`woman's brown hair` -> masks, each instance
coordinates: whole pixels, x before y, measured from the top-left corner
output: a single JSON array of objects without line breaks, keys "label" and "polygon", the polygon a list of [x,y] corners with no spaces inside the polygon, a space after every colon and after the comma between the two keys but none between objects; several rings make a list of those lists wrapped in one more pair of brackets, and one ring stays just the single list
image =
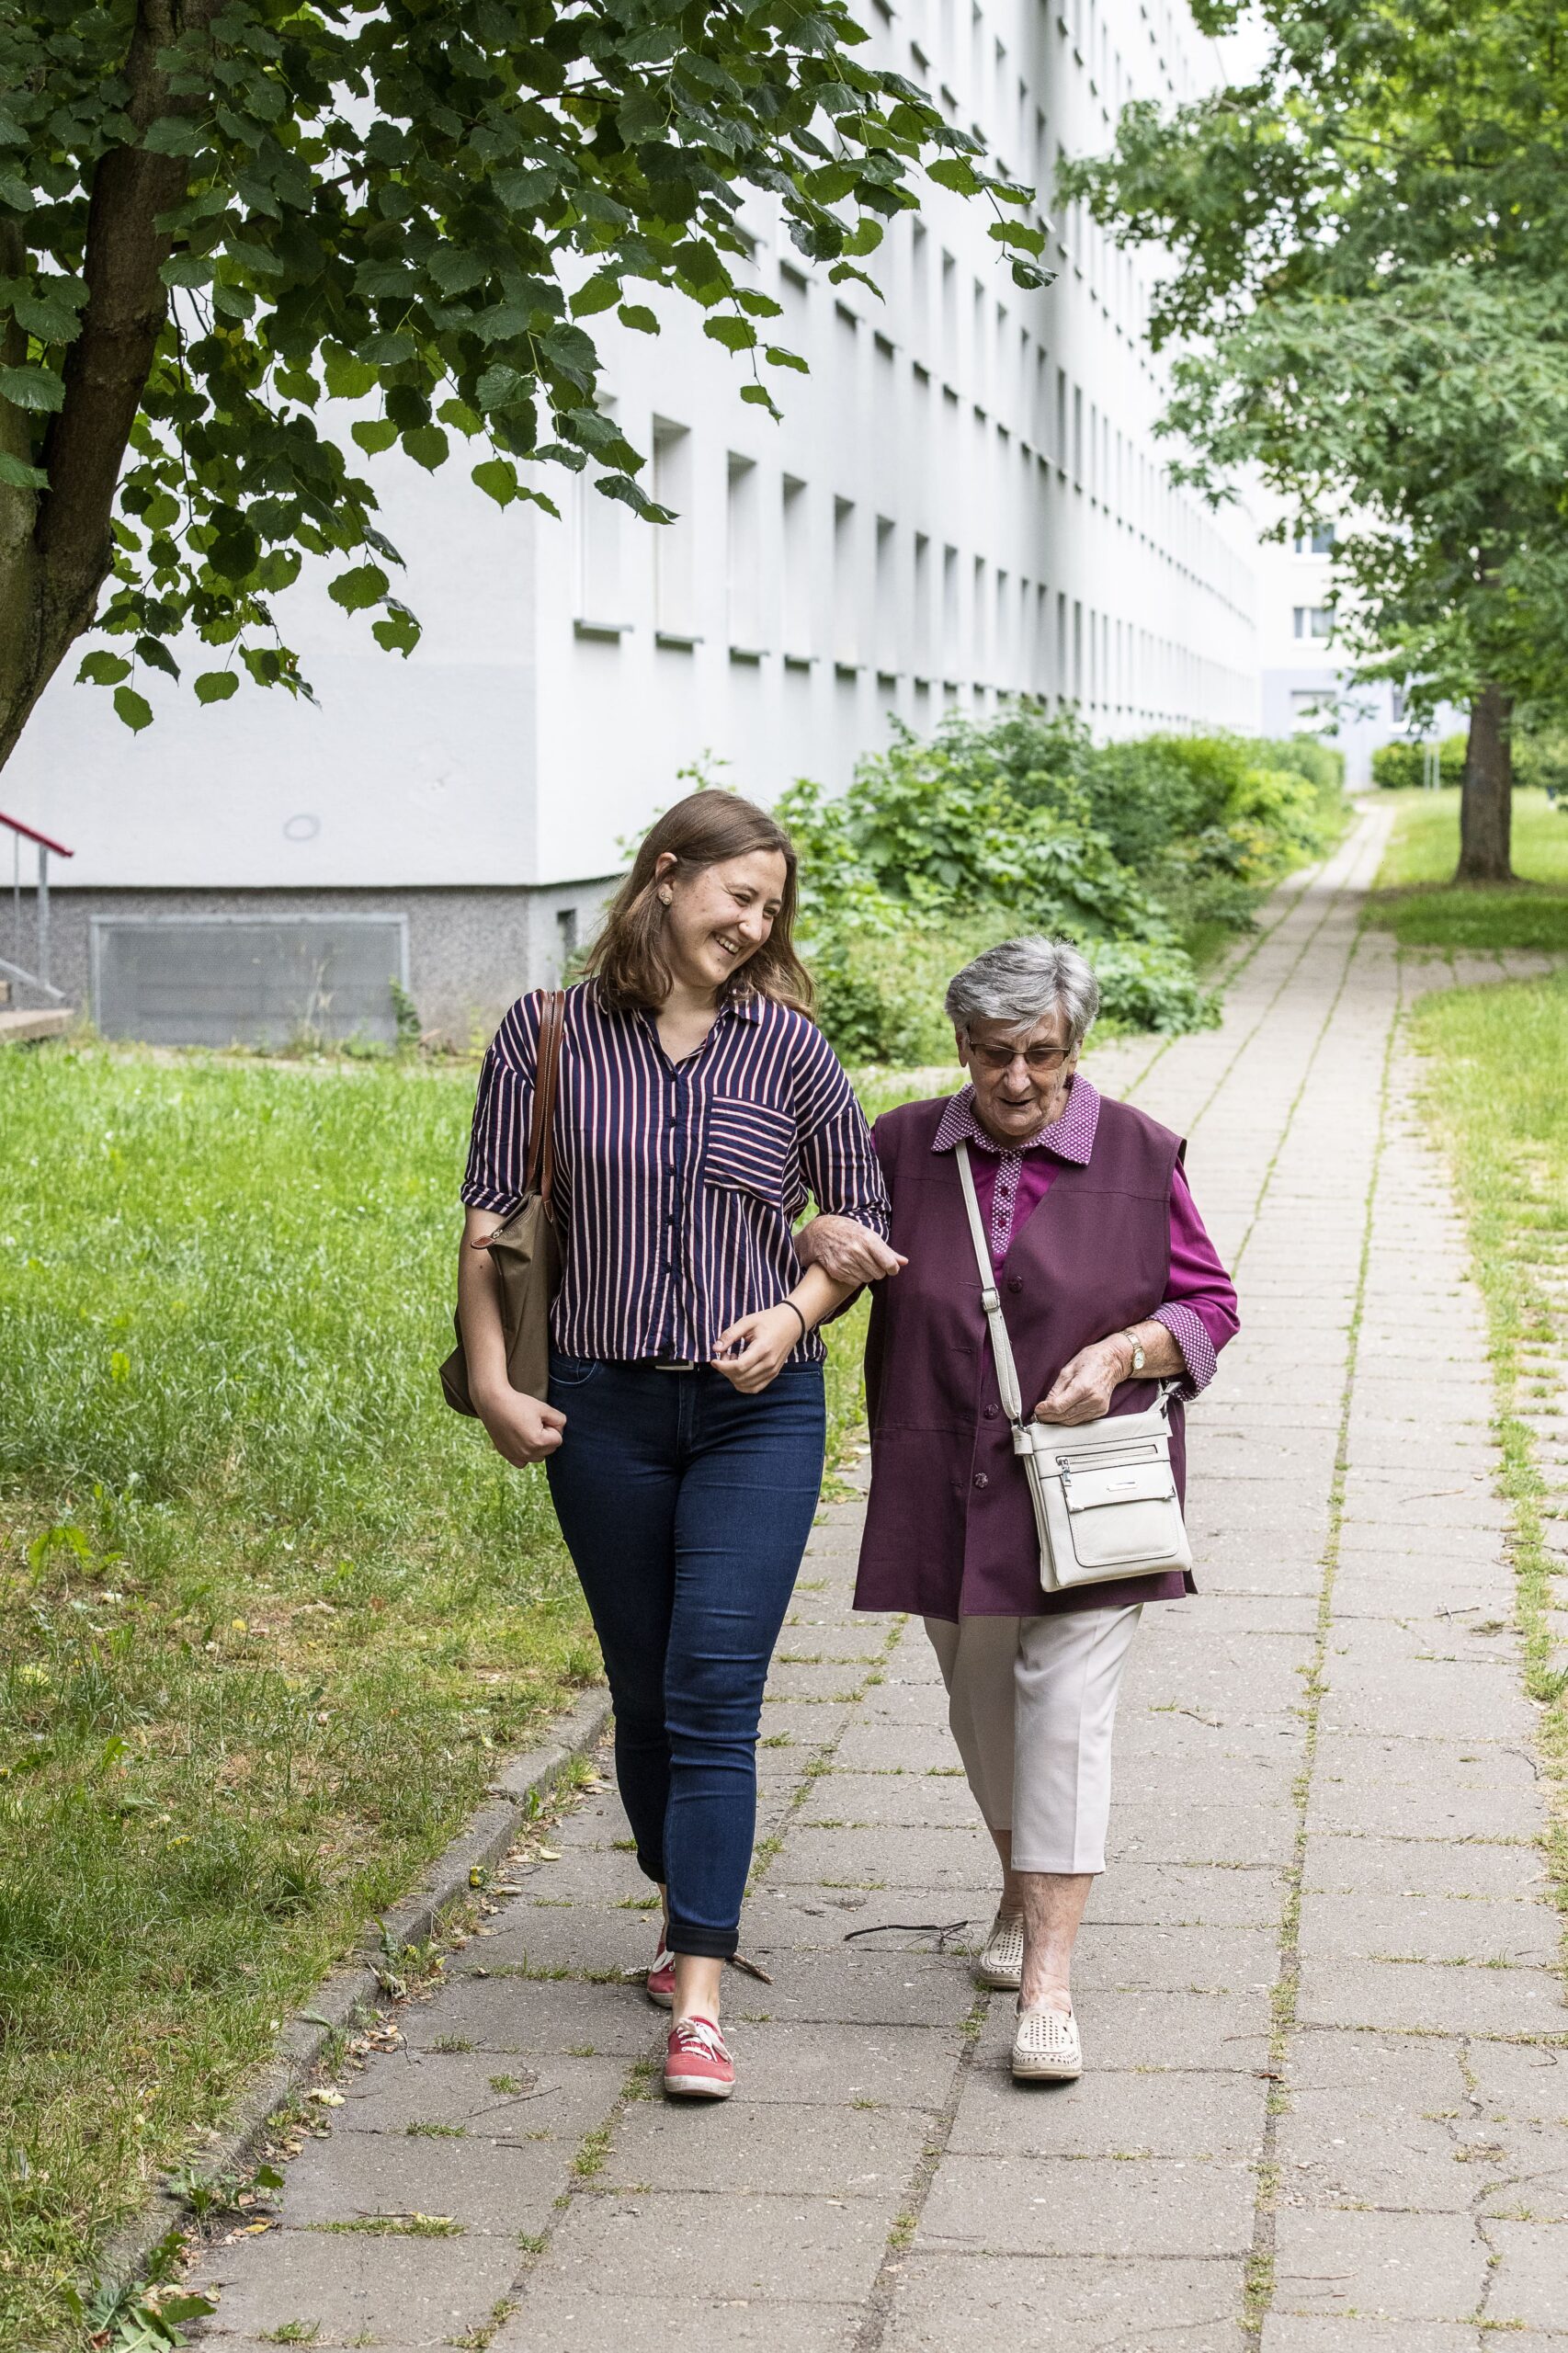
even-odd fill
[{"label": "woman's brown hair", "polygon": [[[796,851],[788,835],[764,810],[733,793],[710,789],[695,791],[665,813],[649,830],[585,959],[583,969],[597,979],[604,1001],[613,1011],[662,1006],[674,981],[663,943],[667,910],[658,897],[656,879],[667,881],[762,850],[780,855],[787,870],[780,906],[767,939],[735,974],[725,994],[754,992],[808,1014],[812,1003],[812,983],[794,949],[792,936],[798,896]],[[677,863],[664,878],[656,878],[657,860],[668,852]]]}]

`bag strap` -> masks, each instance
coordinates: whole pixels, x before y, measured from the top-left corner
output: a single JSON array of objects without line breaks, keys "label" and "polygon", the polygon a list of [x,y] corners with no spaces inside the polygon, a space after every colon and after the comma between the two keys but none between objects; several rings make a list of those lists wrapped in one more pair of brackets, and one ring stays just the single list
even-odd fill
[{"label": "bag strap", "polygon": [[544,1214],[553,1222],[552,1193],[555,1163],[554,1142],[554,1113],[565,1017],[566,992],[558,990],[543,993],[537,1051],[533,1109],[524,1185],[525,1194],[539,1191]]},{"label": "bag strap", "polygon": [[982,1301],[988,1324],[1003,1406],[1016,1433],[1023,1425],[1023,1409],[1017,1369],[1000,1302],[1000,1294],[980,1212],[967,1144],[960,1139],[955,1149],[977,1267],[981,1280]]}]

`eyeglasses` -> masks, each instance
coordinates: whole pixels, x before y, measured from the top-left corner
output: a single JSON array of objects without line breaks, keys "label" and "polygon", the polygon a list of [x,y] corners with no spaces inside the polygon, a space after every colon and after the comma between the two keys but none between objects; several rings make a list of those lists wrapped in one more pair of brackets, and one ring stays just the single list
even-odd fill
[{"label": "eyeglasses", "polygon": [[997,1074],[1006,1072],[1020,1054],[1031,1074],[1045,1074],[1059,1068],[1072,1051],[1069,1046],[1040,1046],[1023,1050],[1006,1046],[982,1045],[971,1040],[968,1045],[971,1057],[988,1072]]}]

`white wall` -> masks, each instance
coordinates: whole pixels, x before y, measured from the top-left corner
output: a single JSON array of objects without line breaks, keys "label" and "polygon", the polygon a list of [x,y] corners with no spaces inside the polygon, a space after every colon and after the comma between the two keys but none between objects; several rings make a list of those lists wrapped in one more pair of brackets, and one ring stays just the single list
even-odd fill
[{"label": "white wall", "polygon": [[[1163,386],[1142,344],[1147,265],[1074,216],[1054,223],[1050,291],[1020,295],[986,229],[990,210],[931,188],[919,220],[894,222],[875,266],[885,299],[803,272],[770,206],[752,210],[754,281],[786,305],[768,331],[809,358],[812,375],[774,374],[783,424],[739,400],[748,372],[706,338],[691,306],[666,301],[656,339],[608,326],[603,340],[621,424],[683,507],[673,531],[640,525],[580,482],[552,477],[565,519],[494,509],[454,466],[432,480],[401,461],[373,461],[426,639],[405,665],[326,601],[319,579],[279,602],[320,708],[250,690],[204,711],[159,679],[147,688],[158,724],[132,741],[101,693],[56,681],[5,779],[6,806],[77,847],[71,884],[256,887],[560,883],[613,870],[622,839],[681,790],[676,770],[710,751],[729,780],[766,798],[802,772],[842,785],[858,754],[885,741],[890,711],[926,730],[948,706],[983,715],[1019,690],[1077,705],[1096,733],[1258,722],[1255,557],[1242,520],[1217,520],[1165,482],[1151,436]],[[1057,154],[1102,142],[1127,97],[1185,95],[1208,70],[1186,14],[1154,0],[1067,0],[1061,15],[1033,0],[915,0],[904,16],[871,10],[874,54],[928,86],[953,121],[980,127],[1009,172],[1048,191]]]}]

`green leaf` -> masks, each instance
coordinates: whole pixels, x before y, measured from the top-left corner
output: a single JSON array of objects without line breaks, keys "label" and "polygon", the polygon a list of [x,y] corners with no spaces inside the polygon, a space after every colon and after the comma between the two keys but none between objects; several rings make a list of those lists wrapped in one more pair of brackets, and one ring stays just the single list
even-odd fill
[{"label": "green leaf", "polygon": [[622,304],[618,312],[619,321],[628,328],[643,334],[657,335],[660,331],[660,324],[654,313],[644,304]]},{"label": "green leaf", "polygon": [[495,172],[491,183],[506,210],[513,212],[536,210],[554,191],[557,184],[555,173],[547,167],[523,170],[511,169]]},{"label": "green leaf", "polygon": [[237,692],[239,682],[237,674],[232,671],[214,670],[199,674],[194,681],[194,689],[198,701],[203,705],[227,700]]},{"label": "green leaf", "polygon": [[194,156],[206,145],[208,134],[200,123],[187,117],[165,117],[153,121],[143,133],[141,143],[143,150],[151,153],[171,156]]},{"label": "green leaf", "polygon": [[704,334],[733,352],[756,347],[758,339],[756,327],[747,320],[725,313],[704,321]]},{"label": "green leaf", "polygon": [[367,396],[375,389],[379,380],[376,369],[364,360],[335,344],[329,343],[324,347],[324,378],[327,391],[333,398],[355,399]]},{"label": "green leaf", "polygon": [[398,438],[397,426],[389,418],[356,420],[349,429],[355,442],[369,453],[376,453],[392,446]]},{"label": "green leaf", "polygon": [[164,282],[172,288],[199,288],[206,286],[212,278],[214,265],[212,256],[186,253],[173,256],[160,266],[159,275]]},{"label": "green leaf", "polygon": [[571,308],[574,316],[588,316],[610,308],[619,302],[621,288],[620,272],[611,269],[607,269],[595,274],[572,296]]},{"label": "green leaf", "polygon": [[802,373],[809,373],[809,364],[803,358],[783,347],[767,346],[764,358],[770,365],[786,368]]},{"label": "green leaf", "polygon": [[491,458],[472,468],[471,478],[481,490],[504,507],[518,495],[518,483],[515,469],[507,460],[498,458]]},{"label": "green leaf", "polygon": [[483,431],[483,419],[463,401],[455,397],[444,402],[437,413],[441,420],[469,438]]},{"label": "green leaf", "polygon": [[332,599],[351,612],[380,603],[390,585],[388,575],[374,564],[365,564],[351,569],[339,576],[330,585],[328,593]]},{"label": "green leaf", "polygon": [[741,387],[740,397],[744,403],[763,406],[776,418],[781,414],[767,387],[759,382],[751,382]]},{"label": "green leaf", "polygon": [[406,658],[417,643],[422,633],[418,620],[407,608],[394,600],[390,603],[388,613],[372,624],[371,634],[385,651],[401,653]]},{"label": "green leaf", "polygon": [[43,470],[33,466],[6,451],[0,451],[0,483],[14,488],[48,490],[50,479]]},{"label": "green leaf", "polygon": [[113,702],[117,716],[134,733],[139,733],[152,724],[153,715],[151,707],[143,697],[130,686],[119,686],[115,688]]},{"label": "green leaf", "polygon": [[136,659],[178,681],[180,675],[178,665],[165,645],[156,638],[144,634],[136,639],[133,650]]},{"label": "green leaf", "polygon": [[9,304],[17,322],[40,343],[64,343],[74,340],[80,331],[79,310],[86,296],[85,287],[70,286],[68,300],[65,280],[47,281],[31,292],[17,294]]},{"label": "green leaf", "polygon": [[105,686],[115,685],[131,676],[131,665],[128,659],[102,650],[97,650],[88,654],[83,660],[76,675],[76,682]]},{"label": "green leaf", "polygon": [[427,424],[404,433],[403,437],[403,449],[426,471],[434,472],[444,462],[449,453],[449,445],[447,434],[438,425]]},{"label": "green leaf", "polygon": [[960,158],[949,158],[927,164],[927,176],[939,185],[965,196],[975,193],[978,186],[975,172],[970,164]]},{"label": "green leaf", "polygon": [[48,369],[36,366],[0,367],[0,398],[22,409],[37,412],[57,412],[64,402],[64,388],[62,377]]}]

